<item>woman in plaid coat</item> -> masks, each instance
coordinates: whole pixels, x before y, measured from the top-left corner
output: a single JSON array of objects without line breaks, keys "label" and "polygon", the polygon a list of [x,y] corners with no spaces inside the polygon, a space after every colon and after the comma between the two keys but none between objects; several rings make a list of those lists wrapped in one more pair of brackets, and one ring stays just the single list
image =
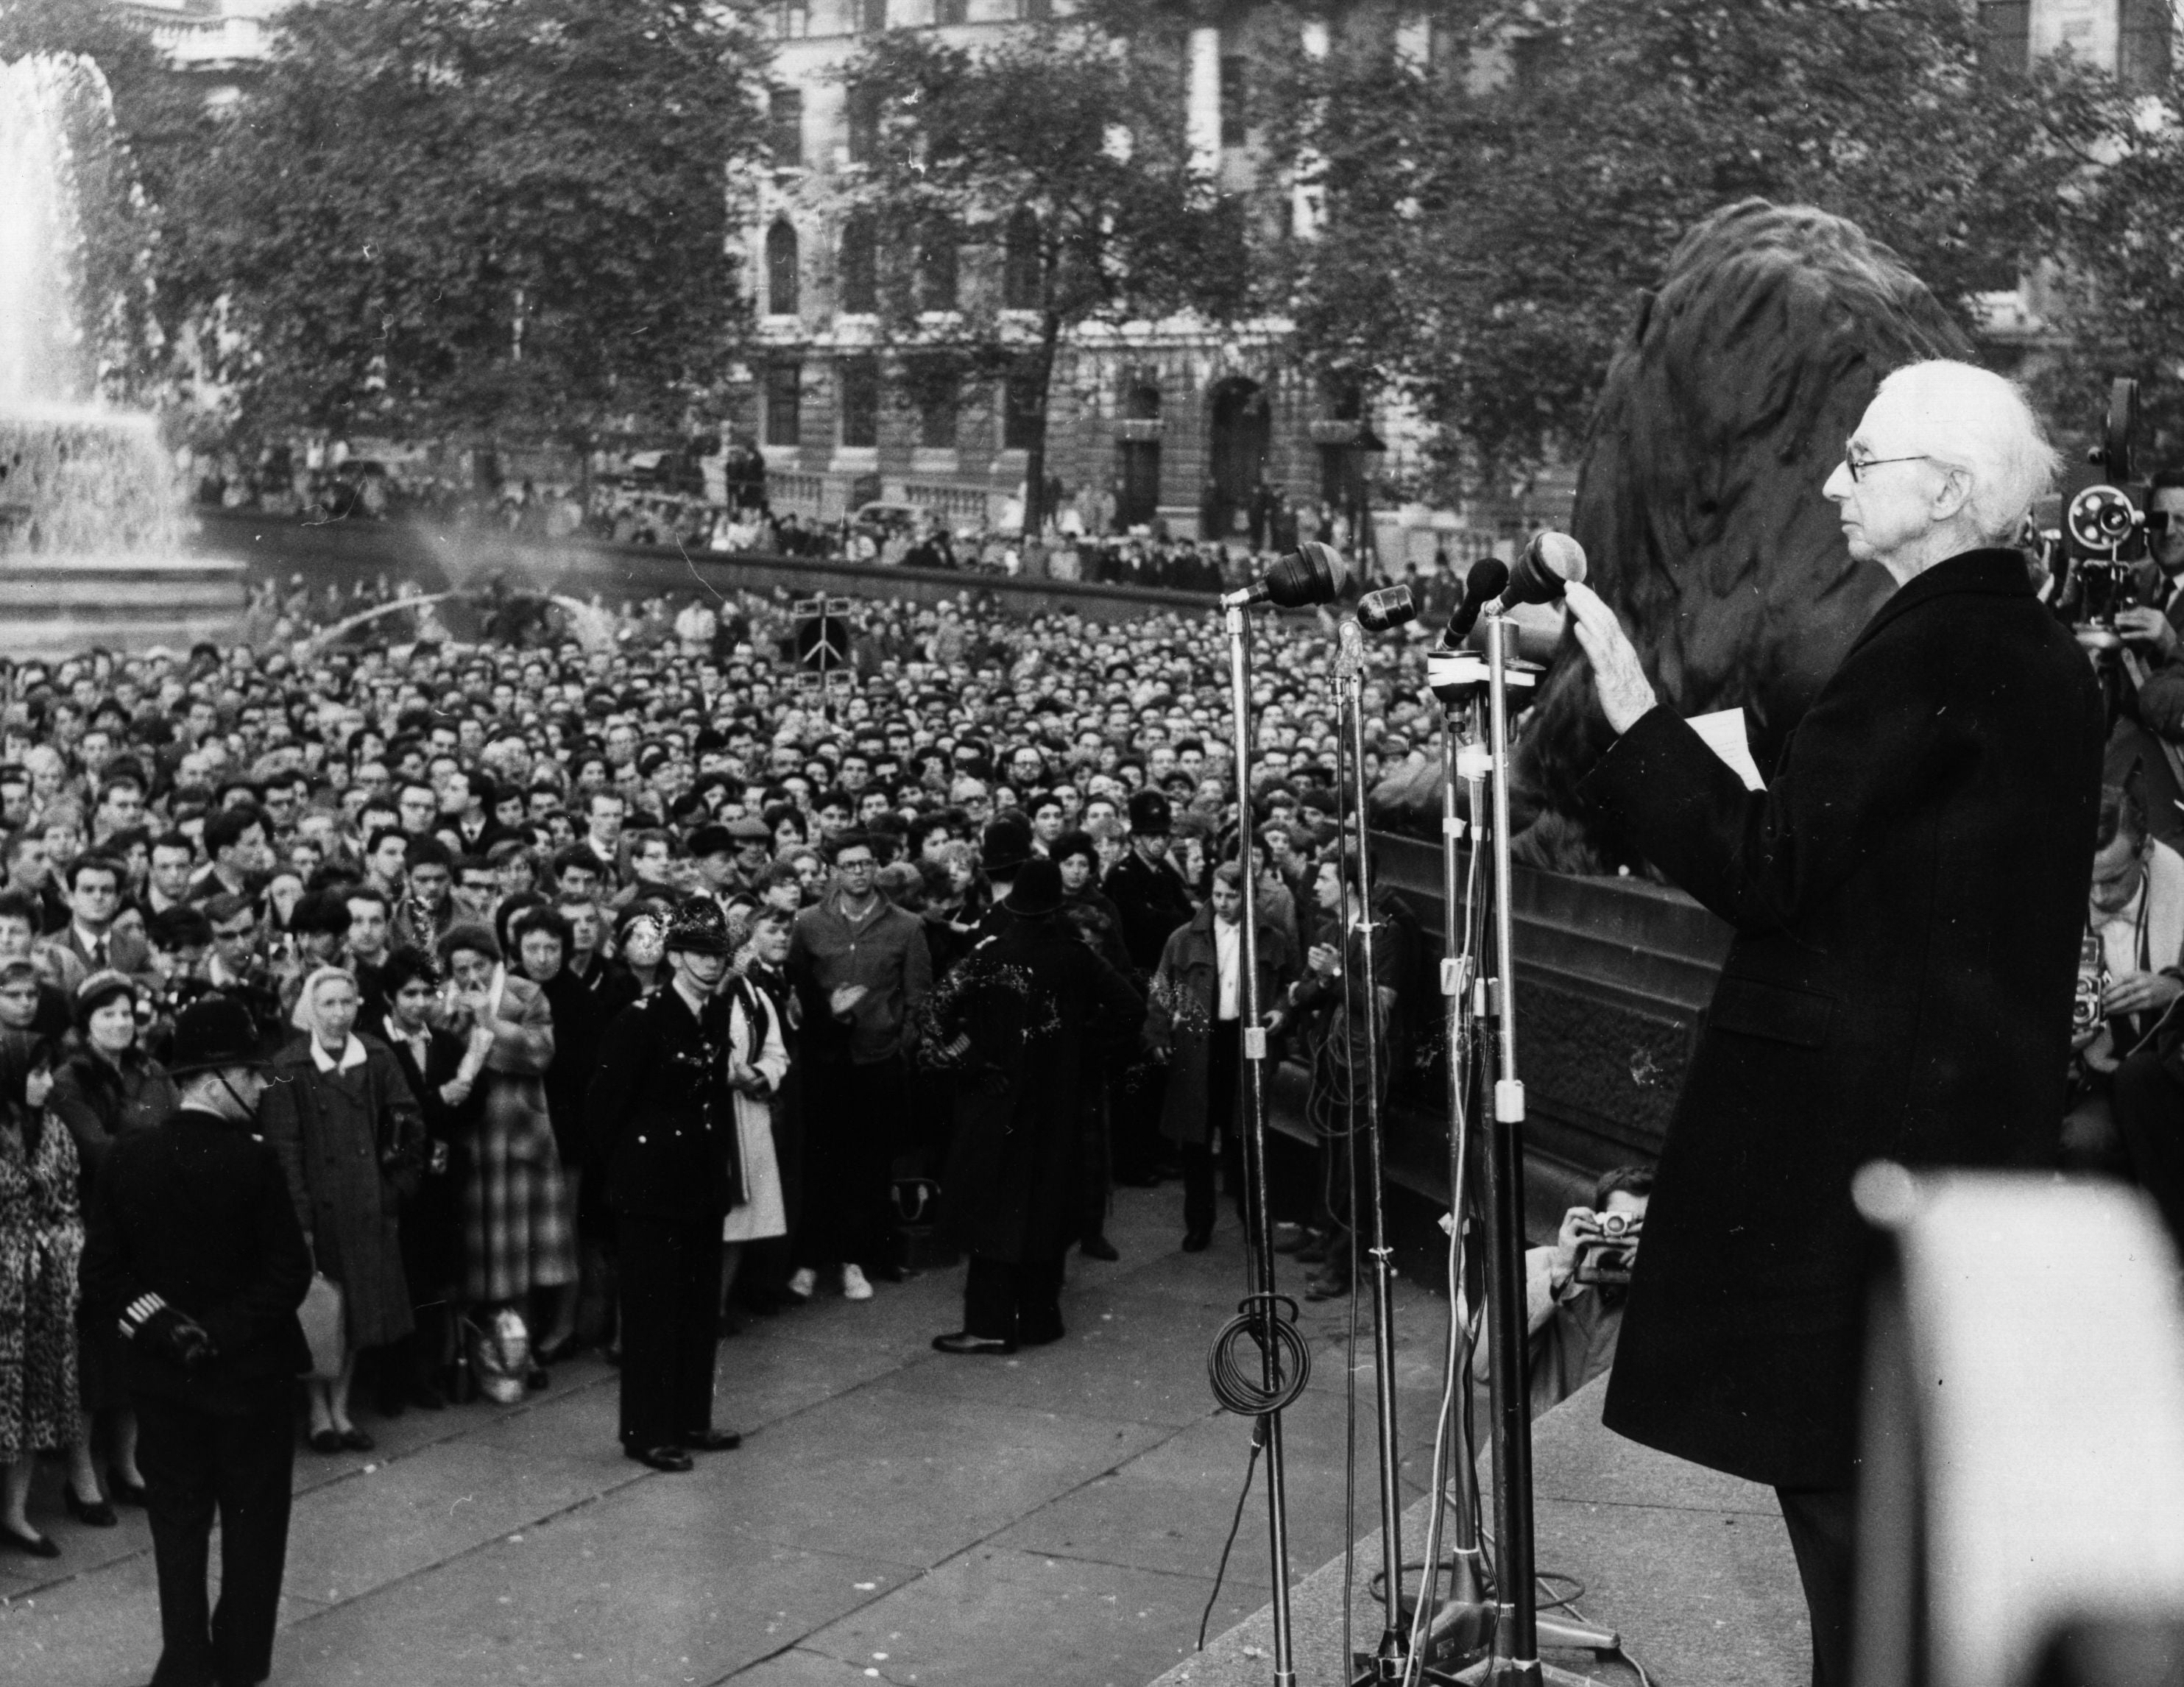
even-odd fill
[{"label": "woman in plaid coat", "polygon": [[448,977],[441,1022],[459,1033],[480,1027],[493,1036],[482,1076],[483,1100],[464,1193],[465,1294],[475,1312],[512,1305],[531,1322],[525,1303],[534,1289],[572,1287],[577,1279],[573,1212],[549,1115],[543,1079],[555,1053],[551,1009],[538,985],[508,972],[495,935],[482,924],[454,926],[438,942]]}]

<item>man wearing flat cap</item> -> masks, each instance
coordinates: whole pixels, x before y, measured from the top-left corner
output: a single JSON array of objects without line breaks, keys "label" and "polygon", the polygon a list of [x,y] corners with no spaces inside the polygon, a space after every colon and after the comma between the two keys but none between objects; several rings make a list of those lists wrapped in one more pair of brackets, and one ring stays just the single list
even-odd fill
[{"label": "man wearing flat cap", "polygon": [[731,944],[721,906],[701,894],[686,899],[671,917],[663,943],[672,982],[619,1012],[604,1035],[586,1109],[591,1154],[605,1177],[605,1195],[617,1222],[621,1345],[620,1435],[627,1456],[661,1472],[688,1471],[693,1453],[733,1449],[741,1437],[712,1428],[714,1372],[722,1277],[723,1220],[743,1189],[733,1098],[737,1090],[763,1098],[771,1088],[747,1052],[733,1046],[728,1008],[718,992],[728,969]]},{"label": "man wearing flat cap", "polygon": [[[158,1577],[164,1646],[155,1682],[257,1684],[269,1676],[285,1561],[292,1472],[294,1380],[311,1362],[295,1313],[311,1283],[312,1264],[277,1156],[256,1131],[256,1108],[268,1083],[256,1025],[241,1001],[217,994],[183,1010],[175,1027],[170,1072],[181,1091],[179,1108],[160,1125],[119,1137],[106,1151],[90,1207],[81,1281],[94,1316],[115,1319],[123,1337],[124,1376],[139,1423],[138,1450]],[[221,1532],[221,1596],[213,1609],[207,1590],[209,1537],[216,1515]]]}]

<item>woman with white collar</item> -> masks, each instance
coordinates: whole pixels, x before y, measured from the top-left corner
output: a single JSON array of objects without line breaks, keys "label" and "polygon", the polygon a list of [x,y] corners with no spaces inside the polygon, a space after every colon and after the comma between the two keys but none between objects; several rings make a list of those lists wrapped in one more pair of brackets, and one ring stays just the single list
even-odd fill
[{"label": "woman with white collar", "polygon": [[786,1236],[788,1227],[783,1186],[774,1139],[775,1102],[790,1066],[790,1055],[778,1014],[766,989],[746,976],[754,960],[763,961],[755,943],[753,910],[741,907],[727,918],[733,965],[720,992],[729,1005],[729,1082],[733,1085],[743,1198],[724,1217],[722,1287],[724,1317],[745,1244]]},{"label": "woman with white collar", "polygon": [[404,1340],[415,1328],[399,1244],[398,1210],[421,1170],[425,1137],[420,1110],[390,1049],[354,1031],[359,1000],[355,979],[344,969],[326,965],[306,978],[297,1005],[308,1036],[284,1049],[272,1062],[272,1083],[259,1108],[259,1126],[278,1155],[318,1270],[342,1288],[346,1353],[337,1377],[309,1383],[309,1445],[319,1453],[371,1450],[373,1439],[349,1421],[348,1398],[358,1351]]}]

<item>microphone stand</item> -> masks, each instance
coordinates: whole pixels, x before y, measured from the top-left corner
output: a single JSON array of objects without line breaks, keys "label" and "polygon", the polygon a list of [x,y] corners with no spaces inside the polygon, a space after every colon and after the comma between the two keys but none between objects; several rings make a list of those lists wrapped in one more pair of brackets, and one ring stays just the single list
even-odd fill
[{"label": "microphone stand", "polygon": [[1396,1405],[1393,1372],[1392,1252],[1387,1242],[1382,1172],[1381,1012],[1378,995],[1364,755],[1362,688],[1362,639],[1347,644],[1338,660],[1339,709],[1346,715],[1354,786],[1353,825],[1363,994],[1364,1119],[1362,1165],[1353,1175],[1353,1205],[1360,1181],[1369,1200],[1375,1378],[1384,1619],[1383,1634],[1374,1653],[1351,1660],[1357,1684],[1401,1683],[1406,1675],[1410,1647],[1401,1615],[1401,1500],[1399,1484]]},{"label": "microphone stand", "polygon": [[1518,1066],[1509,826],[1507,667],[1517,626],[1498,610],[1482,621],[1486,633],[1490,806],[1491,977],[1479,1006],[1482,1029],[1496,1054],[1493,1111],[1485,1161],[1489,1222],[1487,1270],[1490,1333],[1497,1607],[1493,1654],[1484,1679],[1491,1686],[1540,1684],[1529,1391],[1522,1144],[1526,1102]]},{"label": "microphone stand", "polygon": [[[1243,810],[1244,838],[1239,992],[1241,1027],[1248,1294],[1243,1309],[1262,1354],[1262,1382],[1268,1399],[1279,1400],[1285,1389],[1279,1366],[1279,1304],[1277,1300],[1265,1165],[1267,1105],[1264,1066],[1268,1047],[1259,988],[1256,877],[1249,854],[1251,710],[1248,631],[1245,604],[1224,603],[1224,620],[1230,663],[1234,775]],[[1272,1589],[1273,1657],[1274,1687],[1295,1687],[1281,1407],[1278,1404],[1257,1415],[1257,1432],[1265,1448]]]},{"label": "microphone stand", "polygon": [[[1468,1347],[1462,1226],[1469,1200],[1474,1108],[1490,1065],[1498,1073],[1484,1151],[1496,1556],[1491,1607],[1474,1516],[1476,1486],[1468,1436],[1451,1465],[1443,1503],[1456,1513],[1449,1601],[1435,1607],[1440,1507],[1436,1507],[1419,1606],[1431,1612],[1432,1653],[1443,1662],[1413,1679],[1506,1687],[1585,1687],[1586,1679],[1539,1662],[1540,1638],[1560,1648],[1617,1653],[1619,1635],[1578,1621],[1540,1617],[1537,1608],[1532,1485],[1523,1172],[1524,1094],[1517,1065],[1509,784],[1509,686],[1532,683],[1529,673],[1513,672],[1516,623],[1500,612],[1484,619],[1487,660],[1462,659],[1451,685],[1435,686],[1444,706],[1444,1023],[1447,1041],[1453,1342]],[[1469,817],[1468,875],[1459,855],[1467,825],[1457,809],[1460,779]],[[1460,1369],[1468,1383],[1468,1352]]]}]

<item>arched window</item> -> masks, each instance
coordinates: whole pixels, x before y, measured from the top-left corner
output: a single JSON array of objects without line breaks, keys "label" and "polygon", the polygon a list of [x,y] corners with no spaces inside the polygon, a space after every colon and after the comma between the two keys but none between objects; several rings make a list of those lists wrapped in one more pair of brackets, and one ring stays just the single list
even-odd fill
[{"label": "arched window", "polygon": [[799,244],[794,229],[785,219],[771,225],[765,242],[767,281],[767,315],[774,316],[794,316],[799,312]]},{"label": "arched window", "polygon": [[1011,216],[1006,234],[1004,257],[1003,302],[1006,309],[1035,309],[1040,304],[1040,228],[1037,214],[1028,207],[1020,207]]},{"label": "arched window", "polygon": [[958,308],[957,268],[957,244],[954,227],[943,219],[929,224],[921,237],[918,264],[920,308],[927,311],[952,311]]},{"label": "arched window", "polygon": [[851,214],[844,225],[839,245],[839,309],[845,314],[872,314],[878,311],[877,236],[872,219],[862,211]]}]

